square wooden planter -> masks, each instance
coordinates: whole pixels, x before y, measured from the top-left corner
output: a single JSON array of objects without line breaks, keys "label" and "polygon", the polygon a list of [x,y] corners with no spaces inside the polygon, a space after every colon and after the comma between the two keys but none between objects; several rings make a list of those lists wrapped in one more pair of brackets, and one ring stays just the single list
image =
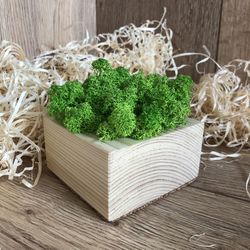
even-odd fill
[{"label": "square wooden planter", "polygon": [[45,141],[47,162],[50,169],[70,187],[109,221],[113,221],[150,202],[192,181],[198,176],[203,133],[203,123],[191,119],[186,126],[154,138],[142,141],[138,141],[130,139],[121,139],[105,143],[98,140],[94,136],[80,135],[76,135],[69,132],[63,127],[45,115],[44,120]]}]

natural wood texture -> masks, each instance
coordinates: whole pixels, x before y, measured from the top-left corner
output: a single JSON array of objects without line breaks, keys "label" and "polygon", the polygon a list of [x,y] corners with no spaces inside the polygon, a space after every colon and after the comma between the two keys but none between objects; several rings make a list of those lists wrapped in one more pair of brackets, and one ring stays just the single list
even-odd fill
[{"label": "natural wood texture", "polygon": [[[38,186],[31,190],[10,182],[0,182],[0,246],[3,250],[24,249],[69,249],[108,250],[112,249],[131,250],[199,250],[204,249],[189,242],[191,236],[198,233],[207,233],[198,243],[203,244],[217,244],[213,249],[228,250],[248,250],[250,245],[250,200],[243,200],[235,195],[231,195],[232,185],[237,191],[244,187],[247,174],[242,173],[241,166],[248,166],[249,173],[249,158],[243,158],[238,162],[231,164],[220,162],[221,166],[217,166],[219,162],[211,162],[205,169],[201,168],[200,177],[191,185],[162,199],[127,217],[123,218],[114,224],[107,223],[101,219],[95,211],[75,194],[49,171],[45,171]],[[203,190],[195,186],[203,186]],[[237,178],[240,174],[241,178]]]},{"label": "natural wood texture", "polygon": [[[159,20],[163,13],[164,6],[167,6],[167,22],[169,27],[173,30],[174,34],[173,41],[175,50],[179,52],[187,51],[198,52],[204,52],[202,46],[205,44],[210,51],[212,57],[216,58],[217,52],[217,45],[219,33],[219,26],[222,0],[215,0],[211,1],[199,0],[139,0],[135,1],[131,0],[96,0],[97,26],[97,33],[107,32],[111,32],[115,29],[123,25],[130,23],[134,23],[138,25],[147,20]],[[188,64],[191,66],[181,71],[183,73],[187,73],[192,74],[195,80],[199,79],[195,69],[195,63],[202,58],[193,56],[183,58],[176,62]],[[207,63],[206,67],[206,72],[213,72],[215,68],[214,63]],[[203,71],[203,65],[200,70]]]},{"label": "natural wood texture", "polygon": [[198,176],[203,132],[203,124],[197,121],[192,120],[185,126],[176,130],[148,140],[142,141],[138,141],[130,139],[121,139],[105,143],[89,136],[72,134],[47,116],[44,116],[44,123],[46,154],[48,165],[50,169],[109,221],[113,221],[146,204],[178,188],[191,181]]},{"label": "natural wood texture", "polygon": [[[85,35],[86,28],[92,36],[96,33],[96,26],[98,33],[107,32],[111,32],[122,25],[132,22],[139,24],[148,19],[159,19],[163,12],[163,7],[166,6],[168,10],[167,16],[168,24],[174,31],[174,37],[173,42],[177,51],[202,51],[202,45],[206,45],[211,52],[212,57],[217,58],[220,63],[226,63],[235,58],[249,59],[250,55],[250,46],[248,41],[250,40],[250,15],[248,14],[250,10],[250,4],[249,0],[216,0],[212,1],[198,0],[155,0],[153,4],[151,0],[95,0],[83,0],[10,0],[0,0],[0,40],[8,40],[19,43],[24,49],[28,57],[31,58],[39,53],[43,47],[51,48],[56,47],[60,44],[65,44],[72,40],[82,39]],[[195,72],[194,64],[199,58],[191,57],[179,61],[190,64],[191,68],[184,70],[183,73],[190,73],[194,75],[196,80],[199,78]],[[215,69],[214,65],[210,63],[206,70],[211,72]]]},{"label": "natural wood texture", "polygon": [[[248,155],[242,156],[236,159],[232,160],[223,160],[212,162],[208,160],[203,160],[204,164],[202,164],[203,171],[200,172],[200,176],[198,182],[193,183],[193,186],[198,188],[204,190],[231,197],[247,201],[249,201],[249,197],[246,195],[245,184],[246,180],[247,182],[248,173],[250,173],[250,167],[249,162],[250,156],[249,151],[244,152]],[[215,175],[214,173],[218,173]]]},{"label": "natural wood texture", "polygon": [[[249,59],[250,55],[250,46],[248,41],[250,40],[250,15],[248,14],[250,10],[250,4],[249,0],[216,0],[212,1],[198,0],[155,0],[153,4],[151,0],[96,0],[96,2],[91,0],[35,0],[0,0],[0,40],[8,40],[19,43],[24,49],[28,57],[31,58],[39,53],[43,47],[50,48],[56,47],[60,44],[65,44],[72,40],[82,39],[85,35],[86,28],[92,36],[96,33],[96,27],[98,33],[107,32],[111,32],[122,25],[133,22],[138,25],[148,19],[159,19],[163,12],[163,7],[166,6],[168,10],[167,16],[168,24],[174,31],[174,38],[173,40],[176,51],[202,51],[202,45],[206,45],[211,52],[212,57],[217,58],[220,63],[224,64],[235,58]],[[195,57],[181,59],[180,63],[187,63],[192,66],[184,70],[183,73],[191,73],[196,80],[200,78],[195,72],[194,64],[199,59]],[[207,72],[216,69],[212,63],[205,67]]]},{"label": "natural wood texture", "polygon": [[234,59],[245,59],[250,60],[250,13],[250,0],[223,0],[223,7],[222,11],[220,31],[218,53],[218,59],[219,63],[225,64]]},{"label": "natural wood texture", "polygon": [[50,48],[56,47],[60,44],[64,45],[70,41],[84,38],[86,29],[88,29],[90,35],[95,35],[96,31],[95,12],[95,1],[91,0],[40,0],[0,0],[0,40],[9,40],[17,43],[21,45],[29,58],[31,58],[39,53],[43,45],[44,46]]}]

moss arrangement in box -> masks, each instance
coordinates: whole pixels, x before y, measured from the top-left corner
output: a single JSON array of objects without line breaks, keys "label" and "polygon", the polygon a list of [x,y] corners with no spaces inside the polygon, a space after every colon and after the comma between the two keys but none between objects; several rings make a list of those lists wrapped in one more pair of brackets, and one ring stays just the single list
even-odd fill
[{"label": "moss arrangement in box", "polygon": [[71,132],[76,133],[95,133],[100,140],[111,140],[122,137],[128,137],[136,139],[144,139],[156,136],[169,129],[173,129],[180,125],[185,123],[190,111],[190,104],[192,80],[189,76],[180,75],[174,80],[158,74],[150,74],[146,75],[142,72],[138,72],[133,74],[123,67],[112,68],[108,61],[104,59],[99,59],[91,63],[94,71],[83,84],[78,81],[70,81],[61,86],[53,85],[49,91],[49,97],[48,114],[53,117]]}]

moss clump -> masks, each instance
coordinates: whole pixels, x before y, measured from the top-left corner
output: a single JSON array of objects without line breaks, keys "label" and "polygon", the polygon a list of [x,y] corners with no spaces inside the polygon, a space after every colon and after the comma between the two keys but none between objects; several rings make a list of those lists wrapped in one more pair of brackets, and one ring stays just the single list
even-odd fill
[{"label": "moss clump", "polygon": [[176,79],[172,80],[158,74],[152,74],[146,75],[142,72],[132,74],[126,69],[122,67],[112,68],[106,59],[99,59],[91,63],[94,71],[83,84],[77,81],[66,82],[63,86],[53,85],[49,91],[49,98],[48,113],[73,133],[93,133],[97,135],[100,140],[112,140],[121,137],[129,137],[137,139],[146,139],[158,135],[166,130],[175,128],[179,125],[184,124],[190,112],[190,103],[192,79],[188,76],[180,75]]}]

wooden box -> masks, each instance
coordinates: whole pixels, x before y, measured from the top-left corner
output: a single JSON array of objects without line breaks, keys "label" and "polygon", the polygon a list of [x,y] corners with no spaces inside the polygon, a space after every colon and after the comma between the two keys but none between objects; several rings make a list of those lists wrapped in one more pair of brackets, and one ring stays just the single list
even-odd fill
[{"label": "wooden box", "polygon": [[202,142],[203,132],[203,124],[197,121],[189,120],[188,125],[154,138],[142,141],[138,141],[130,139],[121,139],[105,143],[98,140],[94,136],[80,135],[73,134],[47,116],[44,116],[45,141],[47,162],[50,169],[70,187],[109,221],[113,221],[150,202],[192,181],[198,176]]}]

